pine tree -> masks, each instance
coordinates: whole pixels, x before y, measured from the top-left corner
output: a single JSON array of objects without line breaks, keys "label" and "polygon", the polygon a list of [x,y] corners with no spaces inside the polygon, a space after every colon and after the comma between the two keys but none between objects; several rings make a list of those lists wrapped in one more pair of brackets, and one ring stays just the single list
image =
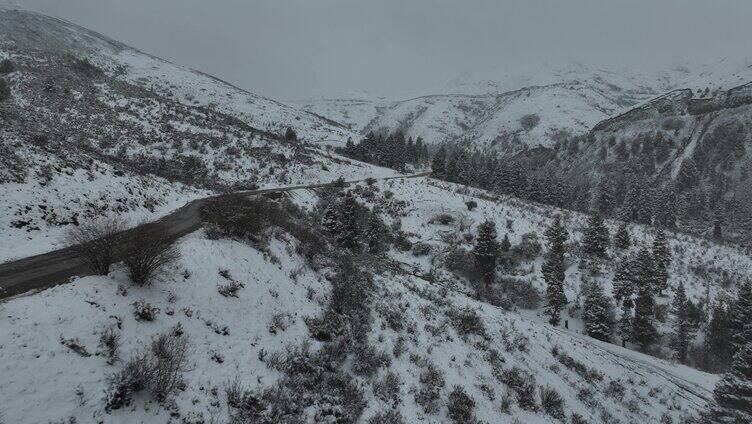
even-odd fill
[{"label": "pine tree", "polygon": [[384,225],[378,214],[378,210],[373,210],[370,215],[366,232],[366,236],[368,243],[368,248],[371,253],[378,253],[384,248],[384,235],[385,237]]},{"label": "pine tree", "polygon": [[296,132],[290,127],[287,127],[284,137],[285,140],[289,142],[292,141],[296,141],[298,140]]},{"label": "pine tree", "polygon": [[322,226],[326,232],[332,235],[337,233],[337,230],[339,226],[339,217],[337,211],[336,202],[332,201],[327,206],[324,212],[322,222]]},{"label": "pine tree", "polygon": [[662,294],[664,290],[668,288],[668,269],[671,259],[666,233],[661,228],[656,235],[653,245],[653,253],[655,272],[655,288],[659,294]]},{"label": "pine tree", "polygon": [[714,389],[714,398],[717,405],[711,413],[711,422],[726,423],[752,423],[752,342],[741,347],[734,357],[731,370],[723,376]]},{"label": "pine tree", "polygon": [[445,147],[441,146],[433,158],[431,165],[432,171],[432,176],[439,178],[446,178],[446,165],[447,153]]},{"label": "pine tree", "polygon": [[630,247],[631,243],[629,231],[626,222],[623,222],[620,226],[616,233],[614,237],[614,246],[620,249],[626,249]]},{"label": "pine tree", "polygon": [[619,331],[622,341],[630,340],[632,325],[632,310],[634,306],[633,298],[634,290],[633,276],[632,273],[633,267],[632,260],[628,257],[623,257],[617,264],[614,276],[613,285],[613,295],[616,301],[621,303],[621,316],[619,324]]},{"label": "pine tree", "polygon": [[693,330],[689,320],[687,305],[687,298],[683,281],[680,280],[677,286],[673,302],[673,306],[675,317],[673,340],[673,346],[677,354],[679,360],[682,364],[686,364],[688,349],[693,337]]},{"label": "pine tree", "polygon": [[586,255],[595,257],[604,258],[607,256],[607,250],[609,243],[609,234],[608,230],[605,226],[603,221],[599,214],[596,213],[591,215],[588,224],[588,228],[585,230],[583,238],[583,250]]},{"label": "pine tree", "polygon": [[511,243],[510,242],[507,234],[505,234],[503,239],[500,245],[500,250],[505,253],[510,251],[511,247]]},{"label": "pine tree", "polygon": [[478,235],[476,244],[473,250],[474,257],[476,266],[482,274],[487,290],[495,278],[495,271],[499,254],[500,247],[497,238],[497,233],[494,221],[487,220],[478,226]]},{"label": "pine tree", "polygon": [[712,371],[721,369],[731,362],[734,350],[732,339],[732,326],[729,303],[725,297],[721,297],[713,304],[711,315],[705,329],[705,343],[706,367]]},{"label": "pine tree", "polygon": [[610,299],[604,294],[603,287],[598,282],[588,282],[583,288],[585,295],[583,303],[583,320],[585,324],[585,330],[589,336],[602,341],[609,341],[613,332],[612,319],[612,305]]},{"label": "pine tree", "polygon": [[636,268],[634,276],[637,295],[635,302],[635,313],[632,322],[632,328],[631,335],[633,340],[640,345],[642,351],[647,351],[648,347],[654,343],[659,336],[654,323],[654,308],[655,304],[653,296],[654,282],[655,281],[653,260],[649,252],[644,248],[635,260]]},{"label": "pine tree", "polygon": [[628,257],[623,258],[617,263],[613,283],[613,296],[617,301],[621,301],[623,305],[630,309],[633,307],[632,297],[634,293],[634,288],[632,270],[634,269],[633,260]]},{"label": "pine tree", "polygon": [[339,225],[337,237],[338,244],[343,247],[354,250],[359,249],[360,245],[359,240],[358,215],[358,206],[357,201],[350,191],[345,196],[345,197],[342,203],[341,212],[339,218]]},{"label": "pine tree", "polygon": [[748,281],[739,286],[737,298],[730,311],[731,321],[733,352],[738,352],[741,348],[747,344],[752,343],[752,281]]},{"label": "pine tree", "polygon": [[568,231],[562,225],[561,218],[557,216],[554,222],[546,232],[546,236],[548,243],[548,252],[542,268],[543,277],[547,284],[547,289],[546,293],[547,301],[546,314],[550,317],[549,322],[553,325],[558,325],[560,321],[560,315],[561,311],[567,303],[567,299],[564,292],[565,268],[564,258],[565,248],[564,244],[568,238]]}]

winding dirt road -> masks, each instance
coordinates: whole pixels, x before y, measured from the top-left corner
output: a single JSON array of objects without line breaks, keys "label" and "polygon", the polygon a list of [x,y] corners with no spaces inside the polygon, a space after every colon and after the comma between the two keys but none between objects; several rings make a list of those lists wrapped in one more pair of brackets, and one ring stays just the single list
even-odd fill
[{"label": "winding dirt road", "polygon": [[[0,299],[18,295],[34,290],[39,290],[69,282],[71,277],[90,275],[89,271],[82,261],[70,247],[29,257],[0,265]],[[177,239],[201,228],[200,208],[206,202],[212,199],[229,195],[225,194],[194,200],[156,221],[173,239]],[[251,195],[270,193],[280,193],[303,189],[310,189],[328,186],[333,183],[317,183],[319,184],[301,185],[239,192]],[[380,178],[381,180],[419,178],[430,175],[429,172],[410,175]],[[347,181],[349,185],[366,179]],[[117,250],[123,252],[127,246],[123,245]],[[134,230],[134,229],[125,230],[124,235]],[[128,236],[121,239],[127,240]]]}]

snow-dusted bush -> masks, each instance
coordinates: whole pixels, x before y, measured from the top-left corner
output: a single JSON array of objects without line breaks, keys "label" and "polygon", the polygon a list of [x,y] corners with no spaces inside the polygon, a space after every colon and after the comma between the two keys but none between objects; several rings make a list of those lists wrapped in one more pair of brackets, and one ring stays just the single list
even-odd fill
[{"label": "snow-dusted bush", "polygon": [[571,417],[570,418],[570,423],[573,424],[589,424],[589,421],[588,421],[581,415],[577,413],[572,413]]},{"label": "snow-dusted bush", "polygon": [[368,424],[403,424],[405,423],[404,419],[399,411],[395,410],[388,410],[390,411],[379,412],[374,415],[368,420]]},{"label": "snow-dusted bush", "polygon": [[521,126],[525,131],[529,131],[533,129],[538,125],[540,121],[540,117],[536,114],[527,114],[522,116],[519,121]]},{"label": "snow-dusted bush", "polygon": [[472,334],[482,336],[486,336],[486,329],[482,319],[474,309],[469,308],[465,308],[458,311],[454,311],[451,315],[452,323],[458,334],[463,336]]},{"label": "snow-dusted bush", "polygon": [[97,220],[83,223],[77,226],[73,226],[67,230],[63,239],[65,244],[71,248],[73,252],[83,260],[91,271],[100,275],[108,275],[111,264],[116,260],[117,250],[123,238],[122,232],[127,228],[125,222],[117,217],[107,217]]},{"label": "snow-dusted bush", "polygon": [[564,352],[562,352],[558,346],[554,346],[551,351],[552,355],[562,364],[567,368],[575,372],[588,382],[602,381],[604,377],[602,373],[595,369],[591,368]]},{"label": "snow-dusted bush", "polygon": [[398,375],[392,371],[388,371],[382,378],[374,381],[373,386],[373,392],[376,397],[386,403],[389,404],[395,405],[399,403],[401,398],[401,392],[400,388],[402,383]]},{"label": "snow-dusted bush", "polygon": [[414,256],[425,256],[430,254],[432,250],[431,244],[422,242],[419,242],[414,244],[412,248],[412,252]]},{"label": "snow-dusted bush", "polygon": [[182,375],[188,368],[187,348],[188,342],[186,335],[177,336],[173,333],[166,333],[157,336],[153,339],[149,348],[143,352],[134,356],[126,362],[121,370],[107,376],[108,386],[105,409],[107,412],[124,407],[129,405],[134,394],[147,388],[159,403],[165,401],[167,397],[179,388],[182,383]]},{"label": "snow-dusted bush", "polygon": [[0,78],[0,102],[2,102],[10,98],[11,94],[11,90],[9,85],[8,84],[4,79]]},{"label": "snow-dusted bush", "polygon": [[373,376],[381,367],[387,367],[391,364],[391,360],[386,352],[378,350],[370,344],[365,344],[355,348],[352,364],[352,371],[358,375],[368,377]]},{"label": "snow-dusted bush", "polygon": [[448,225],[454,222],[455,218],[451,215],[447,213],[443,213],[435,216],[429,220],[429,223],[432,224]]},{"label": "snow-dusted bush", "polygon": [[179,258],[179,252],[174,245],[174,240],[169,235],[165,228],[158,224],[146,224],[140,226],[133,231],[127,240],[128,244],[125,254],[124,263],[131,281],[135,284],[140,286],[149,284],[155,279],[164,273],[170,265],[174,264]]},{"label": "snow-dusted bush", "polygon": [[150,322],[154,320],[156,316],[160,308],[154,307],[150,304],[145,302],[142,298],[132,304],[135,318],[139,321],[146,321]]},{"label": "snow-dusted bush", "polygon": [[534,376],[528,372],[515,366],[511,368],[506,369],[501,373],[500,380],[515,393],[518,405],[523,409],[533,411],[537,410],[537,406],[535,396],[535,391],[536,385]]},{"label": "snow-dusted bush", "polygon": [[475,402],[473,398],[469,396],[461,386],[455,385],[452,391],[450,392],[447,403],[448,415],[454,423],[461,424],[471,423],[475,421],[474,410],[475,406]]},{"label": "snow-dusted bush", "polygon": [[119,358],[118,350],[119,350],[120,335],[114,326],[108,326],[100,335],[99,346],[103,351],[109,365],[113,365]]},{"label": "snow-dusted bush", "polygon": [[545,387],[540,387],[540,400],[543,411],[551,417],[562,420],[565,418],[564,407],[564,401],[559,393],[553,388],[547,386]]},{"label": "snow-dusted bush", "polygon": [[15,66],[11,60],[9,59],[5,59],[1,61],[0,62],[0,75],[4,75],[15,71]]},{"label": "snow-dusted bush", "polygon": [[153,395],[160,401],[165,400],[167,396],[177,389],[182,383],[182,373],[188,370],[188,361],[187,354],[188,340],[186,336],[177,336],[171,333],[167,333],[158,336],[152,340],[150,352],[152,356],[151,359],[151,373],[148,385]]},{"label": "snow-dusted bush", "polygon": [[541,255],[542,246],[536,233],[530,233],[522,234],[521,241],[518,245],[512,247],[511,252],[514,256],[522,260],[531,260]]},{"label": "snow-dusted bush", "polygon": [[421,373],[419,379],[421,386],[414,396],[416,403],[422,407],[426,413],[434,413],[438,411],[440,395],[441,390],[445,385],[445,381],[443,373],[434,365],[429,363]]},{"label": "snow-dusted bush", "polygon": [[233,297],[237,298],[238,296],[237,294],[240,289],[244,287],[244,285],[237,281],[233,280],[225,284],[219,284],[217,287],[218,293],[225,297]]}]

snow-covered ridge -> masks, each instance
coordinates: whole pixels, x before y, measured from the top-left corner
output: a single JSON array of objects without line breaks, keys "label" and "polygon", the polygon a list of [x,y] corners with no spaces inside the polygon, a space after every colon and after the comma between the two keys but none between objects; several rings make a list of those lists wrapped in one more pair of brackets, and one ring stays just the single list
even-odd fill
[{"label": "snow-covered ridge", "polygon": [[[699,97],[706,97],[712,92],[733,87],[752,81],[752,60],[741,59],[724,59],[712,64],[684,65],[656,72],[634,72],[627,69],[592,68],[579,64],[533,67],[512,72],[503,70],[485,76],[461,75],[437,90],[433,95],[398,101],[374,100],[368,97],[349,99],[317,99],[298,103],[302,108],[347,124],[363,133],[370,131],[402,131],[413,138],[421,137],[430,144],[463,142],[482,149],[492,147],[504,153],[514,153],[530,147],[552,145],[566,135],[584,134],[600,121],[622,113],[637,105],[676,89],[690,89]],[[537,115],[540,121],[534,128],[528,129],[519,123],[525,115]]]}]

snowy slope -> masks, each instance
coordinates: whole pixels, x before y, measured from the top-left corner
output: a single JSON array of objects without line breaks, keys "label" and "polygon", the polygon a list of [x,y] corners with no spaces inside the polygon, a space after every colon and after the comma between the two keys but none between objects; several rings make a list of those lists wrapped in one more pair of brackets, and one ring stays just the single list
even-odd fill
[{"label": "snowy slope", "polygon": [[[236,379],[248,389],[271,387],[282,375],[269,367],[268,357],[309,340],[315,350],[322,346],[310,337],[303,318],[318,315],[330,297],[326,270],[313,270],[295,251],[296,240],[278,232],[265,253],[235,241],[206,239],[200,231],[180,241],[182,260],[171,275],[147,288],[132,287],[119,269],[107,277],[89,277],[30,296],[1,303],[0,338],[0,373],[7,382],[0,390],[5,417],[26,417],[28,422],[44,422],[75,417],[80,421],[150,422],[167,420],[168,413],[192,423],[211,419],[224,421],[229,410],[224,389]],[[591,423],[633,422],[657,423],[667,414],[675,423],[700,411],[710,396],[718,377],[585,337],[575,328],[569,331],[547,325],[531,311],[511,312],[474,299],[468,287],[442,270],[432,282],[421,277],[431,266],[431,257],[391,250],[387,263],[378,266],[369,343],[390,357],[389,364],[372,377],[350,376],[368,402],[360,421],[392,408],[401,412],[405,422],[448,422],[448,393],[458,385],[475,401],[474,415],[488,423],[549,423],[557,421],[541,411],[525,410],[518,402],[508,377],[515,370],[530,375],[536,386],[554,388],[563,398],[566,417],[576,413]],[[442,250],[441,236],[454,228],[427,223],[436,213],[449,213],[463,220],[471,231],[480,219],[491,218],[515,245],[524,232],[541,230],[556,210],[507,199],[490,201],[454,186],[420,180],[378,182],[376,195],[369,202],[392,206],[412,240],[431,244],[434,253]],[[167,331],[179,323],[190,338],[190,370],[185,374],[186,386],[164,407],[142,396],[130,407],[107,414],[102,410],[106,374],[117,370],[100,356],[80,356],[59,341],[73,339],[95,354],[100,332],[117,322],[121,321],[121,358],[127,358],[146,344],[153,335]],[[671,247],[684,253],[674,261],[672,283],[690,275],[695,265],[714,263],[718,268],[748,272],[750,259],[732,249],[715,246],[684,237],[673,238]],[[415,400],[428,364],[435,365],[443,377],[437,411],[427,413]],[[389,371],[397,373],[399,400],[394,406],[376,394],[374,387]],[[480,318],[484,329],[482,334],[460,334],[455,322],[456,314],[470,311]],[[143,298],[160,309],[154,322],[135,321],[131,303]],[[234,299],[217,294],[217,285],[227,283],[227,276],[245,284]],[[293,200],[305,208],[314,205],[319,195],[307,190],[293,194]],[[580,215],[564,216],[569,227],[578,228],[584,221]],[[642,227],[632,227],[637,241],[649,236]],[[464,201],[477,200],[479,208],[468,213]],[[577,288],[574,283],[567,287],[570,300]],[[127,287],[127,294],[118,294],[118,283]],[[689,293],[696,298],[702,287],[693,287]],[[585,366],[585,371],[570,367],[574,361]],[[309,410],[311,419],[326,408]],[[540,279],[535,263],[530,277]],[[49,408],[33,407],[43,400]],[[509,230],[504,229],[508,218],[513,221]],[[569,282],[576,281],[570,268]]]},{"label": "snowy slope", "polygon": [[[214,78],[155,58],[73,24],[34,13],[0,9],[0,60],[8,59],[13,68],[0,76],[10,89],[10,97],[0,102],[0,237],[0,262],[58,248],[60,236],[67,226],[96,216],[118,214],[134,223],[147,218],[152,219],[183,205],[187,201],[219,190],[259,186],[271,187],[331,181],[341,176],[349,179],[394,173],[330,155],[323,144],[338,144],[354,134],[323,119],[239,89]],[[284,142],[279,136],[289,126],[297,130],[299,143]]]},{"label": "snowy slope", "polygon": [[0,31],[5,45],[11,44],[13,49],[22,54],[37,50],[56,55],[65,54],[86,59],[113,74],[115,78],[146,89],[190,106],[210,106],[216,110],[236,117],[256,128],[278,134],[284,133],[285,128],[291,127],[308,141],[326,141],[334,143],[344,142],[352,133],[338,125],[267,98],[253,94],[213,77],[191,69],[171,63],[144,53],[69,22],[32,12],[1,9],[0,14],[1,24]]}]

